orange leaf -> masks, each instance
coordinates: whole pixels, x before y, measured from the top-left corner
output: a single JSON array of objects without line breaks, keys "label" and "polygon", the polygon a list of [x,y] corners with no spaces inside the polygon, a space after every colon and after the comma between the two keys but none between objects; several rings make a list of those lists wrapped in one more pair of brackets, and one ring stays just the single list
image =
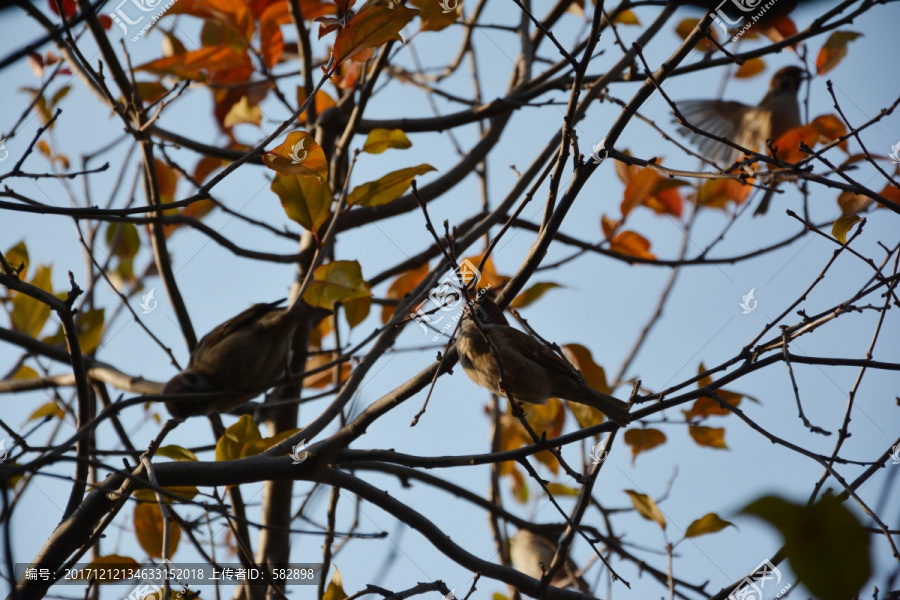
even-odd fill
[{"label": "orange leaf", "polygon": [[[492,255],[487,260],[481,269],[480,276],[476,282],[478,288],[484,288],[489,287],[493,289],[501,288],[506,285],[510,278],[509,276],[499,275],[495,267]],[[462,260],[463,268],[458,271],[465,279],[465,284],[470,285],[470,276],[469,269],[473,271],[478,268],[484,254],[466,257]],[[468,261],[470,267],[466,268],[465,262]]]},{"label": "orange leaf", "polygon": [[302,131],[295,131],[288,134],[284,142],[262,156],[263,162],[270,168],[284,175],[314,176],[321,182],[327,181],[328,163],[322,149],[308,132]]},{"label": "orange leaf", "polygon": [[[847,134],[847,128],[837,115],[831,114],[825,114],[815,118],[810,125],[818,131],[820,137],[819,142],[827,144],[839,139]],[[849,150],[846,139],[837,146],[846,152]]]},{"label": "orange leaf", "polygon": [[770,40],[775,43],[780,42],[797,34],[798,32],[796,25],[790,17],[786,16],[780,16],[773,19],[766,24],[769,26],[762,28],[762,33]]},{"label": "orange leaf", "polygon": [[[134,509],[134,522],[135,534],[140,545],[151,558],[163,558],[162,545],[163,541],[164,521],[158,504],[142,503],[136,505]],[[175,522],[170,522],[169,549],[168,556],[172,556],[177,549],[181,534],[181,530]]]},{"label": "orange leaf", "polygon": [[594,389],[609,395],[610,391],[607,381],[604,368],[596,363],[593,358],[590,350],[581,344],[565,344],[562,349],[569,360],[581,373],[587,383]]},{"label": "orange leaf", "polygon": [[462,15],[462,0],[410,0],[410,4],[422,11],[420,31],[440,31],[452,24]]},{"label": "orange leaf", "polygon": [[[325,388],[334,384],[334,379],[337,366],[332,367],[304,378],[304,386],[312,388]],[[307,361],[305,370],[309,371],[329,363],[336,359],[338,355],[335,353],[319,353],[310,357]],[[340,366],[340,381],[343,382],[348,378],[352,368],[349,362],[343,362]]]},{"label": "orange leaf", "polygon": [[700,187],[697,194],[698,203],[702,206],[713,208],[725,209],[730,201],[740,206],[746,200],[753,188],[749,185],[742,184],[739,180],[723,179],[712,179],[704,182]]},{"label": "orange leaf", "polygon": [[[683,39],[686,39],[695,28],[700,20],[696,18],[687,18],[678,23],[675,29],[676,34]],[[698,40],[696,44],[695,49],[700,52],[706,52],[717,48],[709,40],[704,37]],[[710,28],[709,32],[713,39],[718,40],[717,32]]]},{"label": "orange leaf", "polygon": [[691,436],[698,445],[709,447],[716,449],[728,449],[724,439],[724,428],[712,428],[704,426],[689,426],[689,432]]},{"label": "orange leaf", "polygon": [[[385,297],[388,299],[401,299],[411,292],[415,287],[419,285],[429,272],[429,264],[426,262],[421,265],[403,273],[393,281],[388,290]],[[382,324],[386,324],[394,313],[395,307],[388,305],[382,306],[382,312],[381,316]]]},{"label": "orange leaf", "polygon": [[634,464],[637,455],[643,452],[648,451],[666,442],[666,436],[662,431],[654,429],[628,429],[624,435],[624,440],[627,445],[631,446],[632,455],[633,457],[632,464]]},{"label": "orange leaf", "polygon": [[244,0],[178,0],[172,7],[168,9],[167,14],[185,14],[198,17],[208,22],[213,22],[226,27],[242,38],[245,43],[249,43],[254,31],[254,21],[253,16]]},{"label": "orange leaf", "polygon": [[[335,100],[325,91],[319,90],[316,95],[314,102],[316,115],[320,115],[326,110],[331,107],[336,106]],[[303,87],[297,86],[297,97],[298,107],[305,103],[307,96],[305,89]],[[306,108],[298,117],[297,122],[304,125],[307,121],[309,112]]]},{"label": "orange leaf", "polygon": [[[862,212],[868,208],[874,201],[870,198],[866,196],[848,191],[842,191],[836,200],[841,209],[843,216],[855,214]],[[891,189],[897,190],[892,186],[887,186]]]},{"label": "orange leaf", "polygon": [[155,60],[136,67],[137,71],[145,71],[160,75],[169,75],[183,79],[204,81],[209,78],[214,78],[215,73],[236,69],[253,69],[246,51],[240,51],[231,46],[210,46]]},{"label": "orange leaf", "polygon": [[779,138],[774,144],[777,151],[777,157],[787,162],[795,163],[807,157],[806,153],[800,150],[801,141],[811,148],[817,143],[819,136],[817,128],[811,124],[797,127],[788,131]]},{"label": "orange leaf", "polygon": [[291,22],[287,1],[273,3],[268,6],[259,17],[260,29],[261,53],[265,63],[270,69],[278,64],[284,49],[284,39],[280,27]]},{"label": "orange leaf", "polygon": [[759,74],[760,73],[765,70],[765,63],[761,58],[755,57],[746,60],[736,71],[734,75],[735,78],[749,78]]},{"label": "orange leaf", "polygon": [[642,204],[650,195],[660,177],[658,173],[651,168],[645,167],[637,170],[627,184],[625,190],[620,209],[624,219],[634,208]]},{"label": "orange leaf", "polygon": [[402,41],[399,33],[420,11],[408,8],[402,5],[392,9],[382,6],[375,6],[356,15],[337,35],[333,50],[335,66],[345,60],[353,57],[366,50],[380,46],[392,40]]},{"label": "orange leaf", "polygon": [[649,251],[651,244],[647,239],[634,231],[626,230],[616,235],[610,242],[610,250],[623,254],[640,258],[655,259],[655,255]]},{"label": "orange leaf", "polygon": [[848,43],[855,40],[864,34],[851,31],[835,31],[830,35],[817,55],[816,62],[817,74],[822,75],[827,73],[837,66],[846,55]]}]

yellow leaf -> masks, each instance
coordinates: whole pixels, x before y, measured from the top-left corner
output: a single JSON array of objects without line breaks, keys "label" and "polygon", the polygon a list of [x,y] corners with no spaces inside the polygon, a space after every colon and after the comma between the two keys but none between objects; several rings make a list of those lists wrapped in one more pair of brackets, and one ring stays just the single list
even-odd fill
[{"label": "yellow leaf", "polygon": [[762,58],[755,57],[746,60],[739,67],[733,77],[740,78],[749,78],[757,75],[765,70],[765,63]]},{"label": "yellow leaf", "polygon": [[734,526],[734,524],[728,521],[721,519],[716,513],[707,513],[707,514],[691,523],[688,527],[685,534],[686,538],[698,537],[698,536],[717,532],[729,526]]},{"label": "yellow leaf", "polygon": [[262,160],[269,168],[283,175],[315,176],[320,182],[327,181],[328,163],[323,150],[309,133],[305,131],[295,131],[288,134],[284,142],[272,150],[263,155]]},{"label": "yellow leaf", "polygon": [[97,309],[80,312],[76,317],[77,336],[82,353],[87,354],[93,353],[97,348],[102,337],[104,321],[104,313],[105,309]]},{"label": "yellow leaf", "polygon": [[27,420],[29,422],[47,417],[58,418],[62,419],[65,415],[64,410],[57,405],[55,401],[49,401],[33,411]]},{"label": "yellow leaf", "polygon": [[379,128],[371,130],[368,136],[362,151],[372,154],[379,154],[390,148],[403,149],[410,148],[412,144],[402,129],[394,129],[392,130]]},{"label": "yellow leaf", "polygon": [[[13,330],[34,338],[39,335],[50,315],[51,310],[49,306],[29,296],[15,291],[12,295],[12,308],[10,312],[10,321]],[[52,267],[45,265],[39,265],[30,284],[52,294],[51,279]]]},{"label": "yellow leaf", "polygon": [[554,482],[547,483],[547,489],[553,496],[566,496],[577,497],[580,492],[578,489]]},{"label": "yellow leaf", "polygon": [[258,126],[261,124],[262,116],[262,112],[257,105],[253,104],[247,96],[243,96],[240,100],[231,107],[224,119],[224,125],[227,129],[237,124],[252,124]]},{"label": "yellow leaf", "polygon": [[14,374],[11,379],[14,380],[21,380],[36,379],[40,377],[38,373],[33,369],[23,364]]},{"label": "yellow leaf", "polygon": [[[134,513],[134,524],[135,534],[140,545],[149,556],[155,558],[163,558],[162,549],[164,529],[163,525],[164,521],[158,504],[152,503],[140,503],[135,506]],[[171,557],[176,552],[180,538],[181,531],[176,523],[170,522],[169,551],[167,556]]]},{"label": "yellow leaf", "polygon": [[304,300],[311,305],[332,310],[336,302],[342,302],[371,295],[368,285],[363,279],[359,262],[355,261],[336,261],[320,266],[315,270],[313,279],[304,294]]},{"label": "yellow leaf", "polygon": [[842,244],[847,244],[847,235],[852,226],[863,219],[857,215],[848,215],[838,218],[834,223],[832,229],[832,235]]},{"label": "yellow leaf", "polygon": [[351,329],[360,324],[370,313],[372,301],[371,296],[359,298],[349,300],[343,304],[344,312],[348,324]]},{"label": "yellow leaf", "polygon": [[339,572],[336,564],[334,568],[334,573],[331,580],[328,585],[323,596],[323,600],[345,600],[349,596],[344,592],[342,577]]},{"label": "yellow leaf", "polygon": [[[161,488],[170,494],[161,494],[162,498],[165,503],[178,502],[187,502],[194,498],[200,491],[194,486],[189,485],[185,486],[166,486]],[[140,501],[154,503],[158,501],[154,490],[147,488],[143,488],[135,491],[134,498]]]},{"label": "yellow leaf", "polygon": [[664,443],[667,438],[663,432],[655,429],[628,429],[624,435],[624,440],[627,445],[631,446],[632,456],[633,457],[632,464],[634,464],[637,455],[643,452],[648,451]]},{"label": "yellow leaf", "polygon": [[[687,39],[699,22],[698,18],[687,18],[678,23],[675,30],[677,34],[683,39]],[[701,37],[697,42],[695,48],[697,51],[706,52],[717,48],[707,38]],[[708,34],[715,39],[718,39],[717,31],[710,29]]]},{"label": "yellow leaf", "polygon": [[847,47],[848,43],[855,40],[864,34],[851,31],[836,31],[830,34],[830,35],[821,49],[816,59],[817,75],[823,75],[830,71],[840,63],[847,53]]},{"label": "yellow leaf", "polygon": [[653,253],[649,251],[651,245],[649,241],[641,235],[634,231],[626,230],[619,233],[610,240],[610,250],[625,255],[654,260],[656,257]]},{"label": "yellow leaf", "polygon": [[410,167],[389,173],[377,180],[362,184],[353,189],[348,196],[347,202],[348,206],[377,206],[389,203],[395,200],[408,190],[414,178],[437,169],[427,164],[422,164],[415,167]]},{"label": "yellow leaf", "polygon": [[351,19],[347,26],[341,29],[336,38],[333,50],[334,66],[365,51],[382,45],[392,40],[403,41],[398,32],[421,12],[401,5],[393,9],[383,6],[377,6],[364,10]]},{"label": "yellow leaf", "polygon": [[617,24],[626,25],[632,25],[639,26],[640,22],[634,12],[630,8],[622,11],[613,19],[613,23]]},{"label": "yellow leaf", "polygon": [[698,445],[718,449],[728,449],[724,439],[725,428],[713,428],[705,426],[696,426],[692,425],[688,427],[691,436]]},{"label": "yellow leaf", "polygon": [[637,492],[633,490],[624,490],[630,497],[634,507],[641,516],[648,520],[656,522],[662,529],[666,529],[666,520],[662,512],[656,504],[648,495]]},{"label": "yellow leaf", "polygon": [[29,260],[27,248],[23,240],[18,243],[3,254],[8,264],[14,269],[22,268],[20,272],[20,278],[24,279],[28,270]]},{"label": "yellow leaf", "polygon": [[452,24],[461,16],[463,0],[410,0],[410,4],[421,10],[421,24],[420,31],[439,31],[444,29]]},{"label": "yellow leaf", "polygon": [[551,282],[538,282],[533,285],[521,293],[512,301],[511,306],[518,309],[525,308],[540,298],[548,291],[555,288],[561,288],[564,286]]},{"label": "yellow leaf", "polygon": [[318,232],[319,228],[327,222],[329,218],[333,199],[331,187],[327,181],[322,182],[312,177],[297,175],[284,175],[277,173],[271,185],[271,189],[279,198],[288,217],[308,230],[314,232]]},{"label": "yellow leaf", "polygon": [[177,445],[167,445],[157,449],[156,456],[170,458],[176,461],[198,461],[197,456],[192,451]]},{"label": "yellow leaf", "polygon": [[236,460],[244,457],[245,447],[251,442],[262,439],[258,426],[250,415],[242,415],[236,423],[227,428],[224,434],[219,439],[216,444],[216,461],[223,461]]}]

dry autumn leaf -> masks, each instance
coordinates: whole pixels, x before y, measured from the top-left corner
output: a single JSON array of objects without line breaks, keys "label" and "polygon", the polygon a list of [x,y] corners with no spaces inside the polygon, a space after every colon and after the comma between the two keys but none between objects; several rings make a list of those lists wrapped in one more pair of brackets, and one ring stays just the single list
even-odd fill
[{"label": "dry autumn leaf", "polygon": [[336,261],[320,266],[315,270],[313,278],[303,296],[304,300],[311,305],[332,310],[335,303],[371,295],[368,284],[363,280],[359,261],[353,261]]},{"label": "dry autumn leaf", "polygon": [[262,158],[263,162],[270,168],[283,175],[314,176],[322,183],[327,180],[328,168],[328,162],[321,147],[316,143],[314,138],[306,131],[296,131],[288,134],[284,142],[272,150],[265,153]]},{"label": "dry autumn leaf", "polygon": [[346,26],[340,30],[336,38],[333,50],[335,66],[348,59],[353,58],[365,51],[382,45],[392,40],[402,41],[399,33],[420,11],[408,8],[402,5],[392,9],[384,6],[374,6],[355,15]]}]

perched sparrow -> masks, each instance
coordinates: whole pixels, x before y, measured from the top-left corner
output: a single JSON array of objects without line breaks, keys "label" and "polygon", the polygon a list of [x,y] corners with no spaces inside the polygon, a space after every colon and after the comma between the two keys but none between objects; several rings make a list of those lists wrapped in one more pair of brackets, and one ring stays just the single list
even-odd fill
[{"label": "perched sparrow", "polygon": [[[744,148],[764,153],[768,139],[776,140],[788,131],[801,125],[800,112],[797,94],[802,81],[807,78],[806,72],[798,67],[790,66],[778,70],[771,79],[769,90],[757,106],[751,106],[735,101],[713,100],[691,100],[678,103],[679,110],[692,125],[713,135],[727,139]],[[696,145],[704,156],[728,166],[738,161],[742,155],[740,151],[703,135],[691,132],[683,128],[682,132]],[[766,193],[755,214],[760,215],[766,212],[776,188],[774,184]]]},{"label": "perched sparrow", "polygon": [[[524,529],[520,529],[510,543],[510,556],[513,567],[524,574],[539,580],[550,566],[558,547],[558,542]],[[584,580],[578,573],[577,567],[571,559],[567,557],[563,567],[556,572],[550,584],[559,587],[574,586],[584,593],[590,593],[590,588]]]},{"label": "perched sparrow", "polygon": [[290,308],[279,308],[282,301],[256,304],[229,320],[219,325],[202,338],[190,357],[188,367],[170,380],[164,387],[163,394],[168,395],[207,392],[222,392],[215,397],[198,399],[185,398],[168,400],[165,405],[172,416],[178,418],[230,411],[258,394],[269,384],[284,376],[289,357],[290,341],[297,326],[301,323],[326,316],[330,311],[312,307],[299,298]]},{"label": "perched sparrow", "polygon": [[[515,401],[543,405],[552,396],[588,405],[601,411],[620,426],[626,425],[632,420],[625,402],[591,388],[575,368],[540,342],[523,332],[510,326],[500,308],[488,296],[483,296],[467,310],[460,327],[458,349],[461,365],[471,380],[495,394],[509,398],[508,391]],[[500,389],[501,374],[490,346],[473,320],[473,314],[499,351],[504,389]]]}]

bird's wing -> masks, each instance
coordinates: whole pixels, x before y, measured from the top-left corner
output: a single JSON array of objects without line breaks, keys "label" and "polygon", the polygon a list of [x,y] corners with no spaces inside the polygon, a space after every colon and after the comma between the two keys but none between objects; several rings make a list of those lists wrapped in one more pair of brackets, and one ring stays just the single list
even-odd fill
[{"label": "bird's wing", "polygon": [[260,318],[269,313],[276,310],[280,310],[279,305],[283,303],[284,298],[275,302],[269,303],[261,303],[255,304],[231,319],[219,325],[202,338],[198,345],[213,346],[217,344],[223,339],[233,334],[237,331],[258,322]]},{"label": "bird's wing", "polygon": [[[744,116],[752,107],[739,102],[715,100],[689,100],[678,103],[679,110],[690,124],[712,135],[730,140],[742,145],[739,139]],[[703,135],[682,127],[679,131],[689,139],[700,151],[706,157],[729,166],[740,158],[742,152]]]},{"label": "bird's wing", "polygon": [[574,367],[549,348],[527,334],[517,329],[510,327],[508,331],[508,341],[525,358],[546,368],[583,381],[582,377]]}]

